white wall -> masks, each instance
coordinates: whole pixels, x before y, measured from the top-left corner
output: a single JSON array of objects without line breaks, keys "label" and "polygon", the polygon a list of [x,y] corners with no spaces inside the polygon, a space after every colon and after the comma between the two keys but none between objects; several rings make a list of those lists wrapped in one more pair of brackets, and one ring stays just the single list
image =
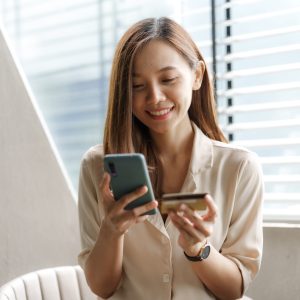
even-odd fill
[{"label": "white wall", "polygon": [[264,227],[264,252],[261,270],[258,276],[249,290],[247,294],[255,300],[265,300],[300,299],[300,226],[279,224],[279,225],[272,224]]},{"label": "white wall", "polygon": [[77,254],[79,250],[79,240],[77,210],[74,198],[64,175],[51,146],[31,98],[26,88],[5,41],[2,31],[0,29],[0,285],[16,276],[33,270],[50,266],[73,264],[77,263]]}]

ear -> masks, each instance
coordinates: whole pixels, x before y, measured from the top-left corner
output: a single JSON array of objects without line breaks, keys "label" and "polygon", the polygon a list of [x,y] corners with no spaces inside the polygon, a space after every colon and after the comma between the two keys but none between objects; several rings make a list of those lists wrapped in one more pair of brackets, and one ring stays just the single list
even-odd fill
[{"label": "ear", "polygon": [[193,86],[193,90],[197,90],[201,87],[203,76],[205,69],[205,65],[203,61],[199,61],[196,68],[195,72],[195,76]]}]

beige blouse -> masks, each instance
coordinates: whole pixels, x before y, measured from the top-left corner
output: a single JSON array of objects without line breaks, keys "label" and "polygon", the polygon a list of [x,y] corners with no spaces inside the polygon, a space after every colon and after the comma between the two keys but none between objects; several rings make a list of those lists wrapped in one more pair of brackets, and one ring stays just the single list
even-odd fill
[{"label": "beige blouse", "polygon": [[[261,168],[256,155],[248,150],[209,139],[193,124],[195,132],[194,142],[190,166],[181,191],[186,192],[207,192],[211,194],[218,208],[219,213],[215,224],[213,233],[209,240],[212,246],[237,265],[241,272],[243,279],[244,293],[258,271],[261,263],[263,238],[262,233],[262,217],[263,183]],[[123,272],[121,284],[111,299],[176,300],[191,299],[214,299],[214,297],[199,280],[191,267],[191,263],[185,258],[182,250],[177,243],[178,232],[169,219],[164,223],[160,213],[151,216],[143,223],[136,224],[125,234],[124,245]],[[103,207],[98,208],[98,202],[102,200],[98,188],[103,172],[103,154],[101,145],[97,145],[88,150],[82,159],[79,187],[79,197],[78,201],[82,250],[78,257],[80,265],[84,268],[85,262],[96,240],[103,217]]]}]

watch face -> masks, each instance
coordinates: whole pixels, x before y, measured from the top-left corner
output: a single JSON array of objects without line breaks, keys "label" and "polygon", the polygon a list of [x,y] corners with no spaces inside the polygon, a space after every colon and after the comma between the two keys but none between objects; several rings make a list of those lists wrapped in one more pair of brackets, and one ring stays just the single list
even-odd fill
[{"label": "watch face", "polygon": [[210,252],[210,245],[206,245],[208,246],[204,246],[206,247],[204,248],[202,253],[201,254],[201,258],[204,259],[205,259],[209,256]]}]

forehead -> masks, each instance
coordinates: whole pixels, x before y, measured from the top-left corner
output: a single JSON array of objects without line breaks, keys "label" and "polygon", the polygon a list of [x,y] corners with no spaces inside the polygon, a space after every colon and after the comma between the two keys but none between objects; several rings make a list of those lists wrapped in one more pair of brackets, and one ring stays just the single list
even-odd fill
[{"label": "forehead", "polygon": [[135,56],[133,62],[133,69],[134,73],[137,73],[145,71],[157,71],[164,68],[168,67],[183,68],[189,67],[188,63],[182,55],[172,46],[168,43],[160,40],[152,40],[140,49]]}]

